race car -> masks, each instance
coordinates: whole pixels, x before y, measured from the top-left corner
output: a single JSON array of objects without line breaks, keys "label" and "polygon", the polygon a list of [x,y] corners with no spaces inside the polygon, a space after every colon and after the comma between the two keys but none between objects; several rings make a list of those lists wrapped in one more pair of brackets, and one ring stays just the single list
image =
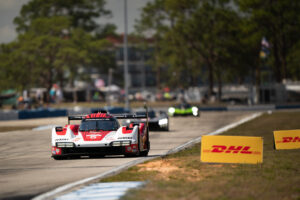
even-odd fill
[{"label": "race car", "polygon": [[[169,118],[166,112],[164,112],[160,111],[158,116],[154,110],[150,109],[148,113],[148,122],[149,130],[152,131],[169,131]],[[136,123],[140,123],[145,121],[147,119],[129,119],[125,121],[125,124]],[[146,113],[144,110],[140,109],[138,109],[135,113],[138,115],[146,115]]]},{"label": "race car", "polygon": [[[102,111],[102,112],[89,114],[85,116],[68,116],[68,124],[63,127],[56,127],[52,129],[52,157],[57,160],[68,158],[79,158],[80,156],[99,157],[107,155],[143,156],[147,156],[150,149],[149,132],[148,130],[147,115],[120,114],[116,115],[112,115]],[[145,122],[137,123],[131,123],[127,126],[120,126],[117,119],[140,119],[143,118],[147,120]],[[81,124],[69,124],[73,120],[80,120]]]},{"label": "race car", "polygon": [[183,103],[177,106],[171,107],[168,110],[169,117],[170,116],[193,116],[197,117],[200,116],[199,108],[195,106],[190,106],[192,105],[185,103]]}]

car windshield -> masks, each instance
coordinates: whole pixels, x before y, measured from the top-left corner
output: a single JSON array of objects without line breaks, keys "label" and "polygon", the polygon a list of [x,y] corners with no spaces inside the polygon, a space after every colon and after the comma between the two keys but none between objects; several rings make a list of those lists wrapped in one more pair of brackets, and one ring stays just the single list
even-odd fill
[{"label": "car windshield", "polygon": [[82,120],[79,130],[82,131],[89,131],[94,130],[99,131],[97,130],[112,131],[116,130],[119,128],[119,124],[117,120],[113,118],[107,118],[105,119],[86,119]]},{"label": "car windshield", "polygon": [[[149,118],[155,118],[156,116],[154,111],[152,110],[151,109],[148,113]],[[146,115],[146,112],[144,111],[139,111],[135,113],[138,115]]]}]

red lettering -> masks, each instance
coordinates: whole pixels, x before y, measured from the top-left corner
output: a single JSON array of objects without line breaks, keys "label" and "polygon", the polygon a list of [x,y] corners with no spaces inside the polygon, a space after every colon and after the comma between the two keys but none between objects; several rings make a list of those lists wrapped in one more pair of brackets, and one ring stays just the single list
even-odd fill
[{"label": "red lettering", "polygon": [[220,145],[214,145],[212,146],[213,150],[211,152],[219,153],[223,152],[228,148],[226,146]]},{"label": "red lettering", "polygon": [[252,154],[252,151],[247,151],[251,148],[249,146],[245,146],[241,152],[239,153],[246,154]]},{"label": "red lettering", "polygon": [[294,142],[300,142],[300,136],[299,138],[298,136],[294,138],[293,141]]},{"label": "red lettering", "polygon": [[213,148],[211,152],[218,153],[223,153],[221,152],[229,153],[233,153],[237,154],[235,153],[249,154],[253,154],[253,151],[249,151],[249,149],[252,147],[248,146],[229,146],[229,147],[222,145],[213,145],[212,148]]},{"label": "red lettering", "polygon": [[238,153],[242,148],[242,146],[234,147],[236,146],[231,146],[224,152],[227,153],[232,153],[230,152],[234,153]]},{"label": "red lettering", "polygon": [[291,137],[283,137],[283,143],[287,143],[292,141],[293,138]]}]

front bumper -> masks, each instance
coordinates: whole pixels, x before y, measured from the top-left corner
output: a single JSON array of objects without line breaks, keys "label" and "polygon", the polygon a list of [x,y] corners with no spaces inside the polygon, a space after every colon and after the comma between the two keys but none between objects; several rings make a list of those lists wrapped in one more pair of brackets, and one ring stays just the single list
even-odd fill
[{"label": "front bumper", "polygon": [[124,146],[119,146],[99,147],[80,147],[64,148],[52,147],[52,157],[56,157],[73,156],[87,156],[102,155],[100,156],[109,155],[118,155],[133,154],[137,153],[138,148],[136,144],[130,144],[132,145]]}]

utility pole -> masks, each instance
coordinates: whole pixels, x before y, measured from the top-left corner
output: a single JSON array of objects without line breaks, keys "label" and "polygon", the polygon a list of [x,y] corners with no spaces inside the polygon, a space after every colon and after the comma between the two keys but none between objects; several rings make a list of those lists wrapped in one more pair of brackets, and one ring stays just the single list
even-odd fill
[{"label": "utility pole", "polygon": [[109,68],[108,75],[108,81],[107,92],[106,96],[107,95],[106,99],[107,101],[107,106],[109,106],[110,108],[111,104],[111,100],[110,95],[111,97],[111,91],[112,77],[113,69],[111,68]]},{"label": "utility pole", "polygon": [[128,32],[127,29],[128,24],[127,19],[127,0],[124,0],[124,37],[123,41],[124,45],[123,49],[124,53],[124,79],[125,85],[124,83],[125,89],[124,87],[125,93],[125,108],[129,109],[128,89],[128,55],[128,49],[127,32]]},{"label": "utility pole", "polygon": [[144,91],[145,91],[146,85],[146,70],[145,59],[144,55],[145,57],[145,51],[143,48],[141,51],[141,65],[142,77],[141,75],[142,79],[142,83],[141,92]]}]

